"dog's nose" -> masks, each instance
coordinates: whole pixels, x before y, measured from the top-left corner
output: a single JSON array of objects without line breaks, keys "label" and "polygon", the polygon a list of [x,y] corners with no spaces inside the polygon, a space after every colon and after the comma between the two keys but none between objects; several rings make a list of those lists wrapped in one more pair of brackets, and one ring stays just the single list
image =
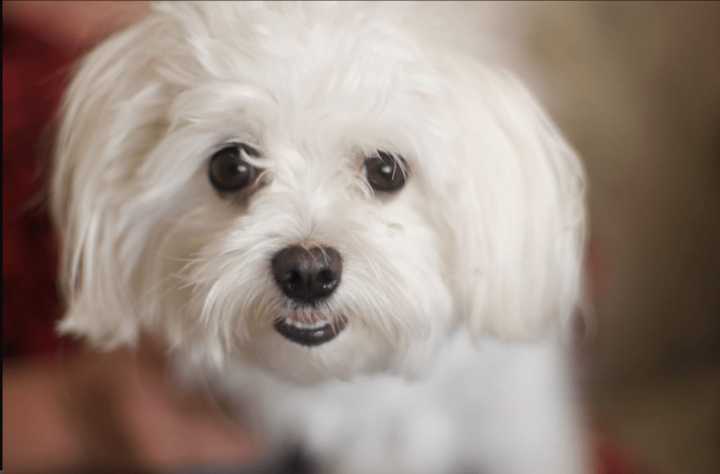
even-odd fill
[{"label": "dog's nose", "polygon": [[342,257],[335,248],[321,246],[309,248],[305,248],[295,245],[280,250],[272,259],[272,269],[275,280],[285,295],[294,300],[302,303],[311,304],[331,294],[339,286],[342,270]]}]

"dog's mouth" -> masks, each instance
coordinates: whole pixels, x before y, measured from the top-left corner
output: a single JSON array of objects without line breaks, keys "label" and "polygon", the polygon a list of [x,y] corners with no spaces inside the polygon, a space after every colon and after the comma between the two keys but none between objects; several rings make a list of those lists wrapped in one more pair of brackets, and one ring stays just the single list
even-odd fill
[{"label": "dog's mouth", "polygon": [[276,319],[274,325],[275,330],[290,341],[305,346],[317,346],[325,343],[335,338],[338,334],[344,330],[347,325],[347,319],[344,317],[333,318],[332,320],[325,319],[315,316],[301,318],[294,316],[288,316]]}]

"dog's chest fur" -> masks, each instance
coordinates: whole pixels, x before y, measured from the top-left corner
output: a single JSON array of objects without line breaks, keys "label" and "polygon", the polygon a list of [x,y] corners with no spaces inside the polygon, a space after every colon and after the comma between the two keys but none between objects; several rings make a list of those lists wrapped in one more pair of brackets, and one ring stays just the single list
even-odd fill
[{"label": "dog's chest fur", "polygon": [[582,436],[574,422],[575,417],[564,358],[556,345],[549,343],[530,345],[510,345],[490,340],[482,341],[479,350],[463,335],[457,335],[437,359],[434,368],[420,379],[411,380],[385,375],[372,375],[350,382],[337,381],[305,386],[287,383],[255,368],[238,364],[214,381],[248,421],[262,433],[274,455],[291,446],[300,445],[322,468],[323,473],[415,473],[474,472],[512,474],[542,473],[567,474],[584,472]]}]

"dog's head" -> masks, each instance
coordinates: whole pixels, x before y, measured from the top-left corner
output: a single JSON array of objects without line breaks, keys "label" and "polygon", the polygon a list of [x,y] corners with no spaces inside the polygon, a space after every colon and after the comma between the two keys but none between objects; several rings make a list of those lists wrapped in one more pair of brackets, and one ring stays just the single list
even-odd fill
[{"label": "dog's head", "polygon": [[132,344],[143,330],[164,338],[169,346],[216,365],[237,357],[303,380],[381,370],[413,371],[423,367],[452,331],[463,330],[509,338],[529,338],[545,330],[547,323],[570,315],[577,300],[583,231],[582,172],[576,158],[525,89],[507,73],[481,64],[427,35],[414,21],[373,6],[208,3],[159,6],[147,19],[99,46],[83,63],[67,95],[57,147],[53,187],[54,213],[63,237],[63,275],[70,307],[60,329],[82,335],[101,346]]}]

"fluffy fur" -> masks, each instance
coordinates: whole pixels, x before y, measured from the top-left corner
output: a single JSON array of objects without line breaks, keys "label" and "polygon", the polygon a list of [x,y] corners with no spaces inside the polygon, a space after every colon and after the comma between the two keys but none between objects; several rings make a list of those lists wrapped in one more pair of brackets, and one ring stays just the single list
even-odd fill
[{"label": "fluffy fur", "polygon": [[[330,473],[403,472],[582,473],[582,447],[556,328],[563,329],[578,302],[584,226],[582,170],[576,157],[522,84],[494,62],[478,60],[477,51],[436,25],[455,17],[422,5],[201,3],[158,4],[149,18],[105,42],[86,58],[68,92],[58,141],[53,185],[54,215],[63,235],[63,277],[70,309],[59,327],[104,348],[133,344],[144,331],[162,339],[187,376],[214,379],[231,397],[251,407],[260,426],[277,446],[298,437]],[[346,317],[348,327],[329,343],[311,349],[288,341],[273,330],[273,321],[291,309],[272,279],[269,261],[278,250],[295,243],[320,243],[338,248],[344,259],[343,281],[333,296],[312,311],[329,320]],[[209,156],[228,142],[246,142],[262,152],[253,162],[264,171],[260,186],[241,196],[220,196],[207,181]],[[363,158],[381,148],[404,156],[408,184],[395,195],[374,194],[363,174]]]}]

